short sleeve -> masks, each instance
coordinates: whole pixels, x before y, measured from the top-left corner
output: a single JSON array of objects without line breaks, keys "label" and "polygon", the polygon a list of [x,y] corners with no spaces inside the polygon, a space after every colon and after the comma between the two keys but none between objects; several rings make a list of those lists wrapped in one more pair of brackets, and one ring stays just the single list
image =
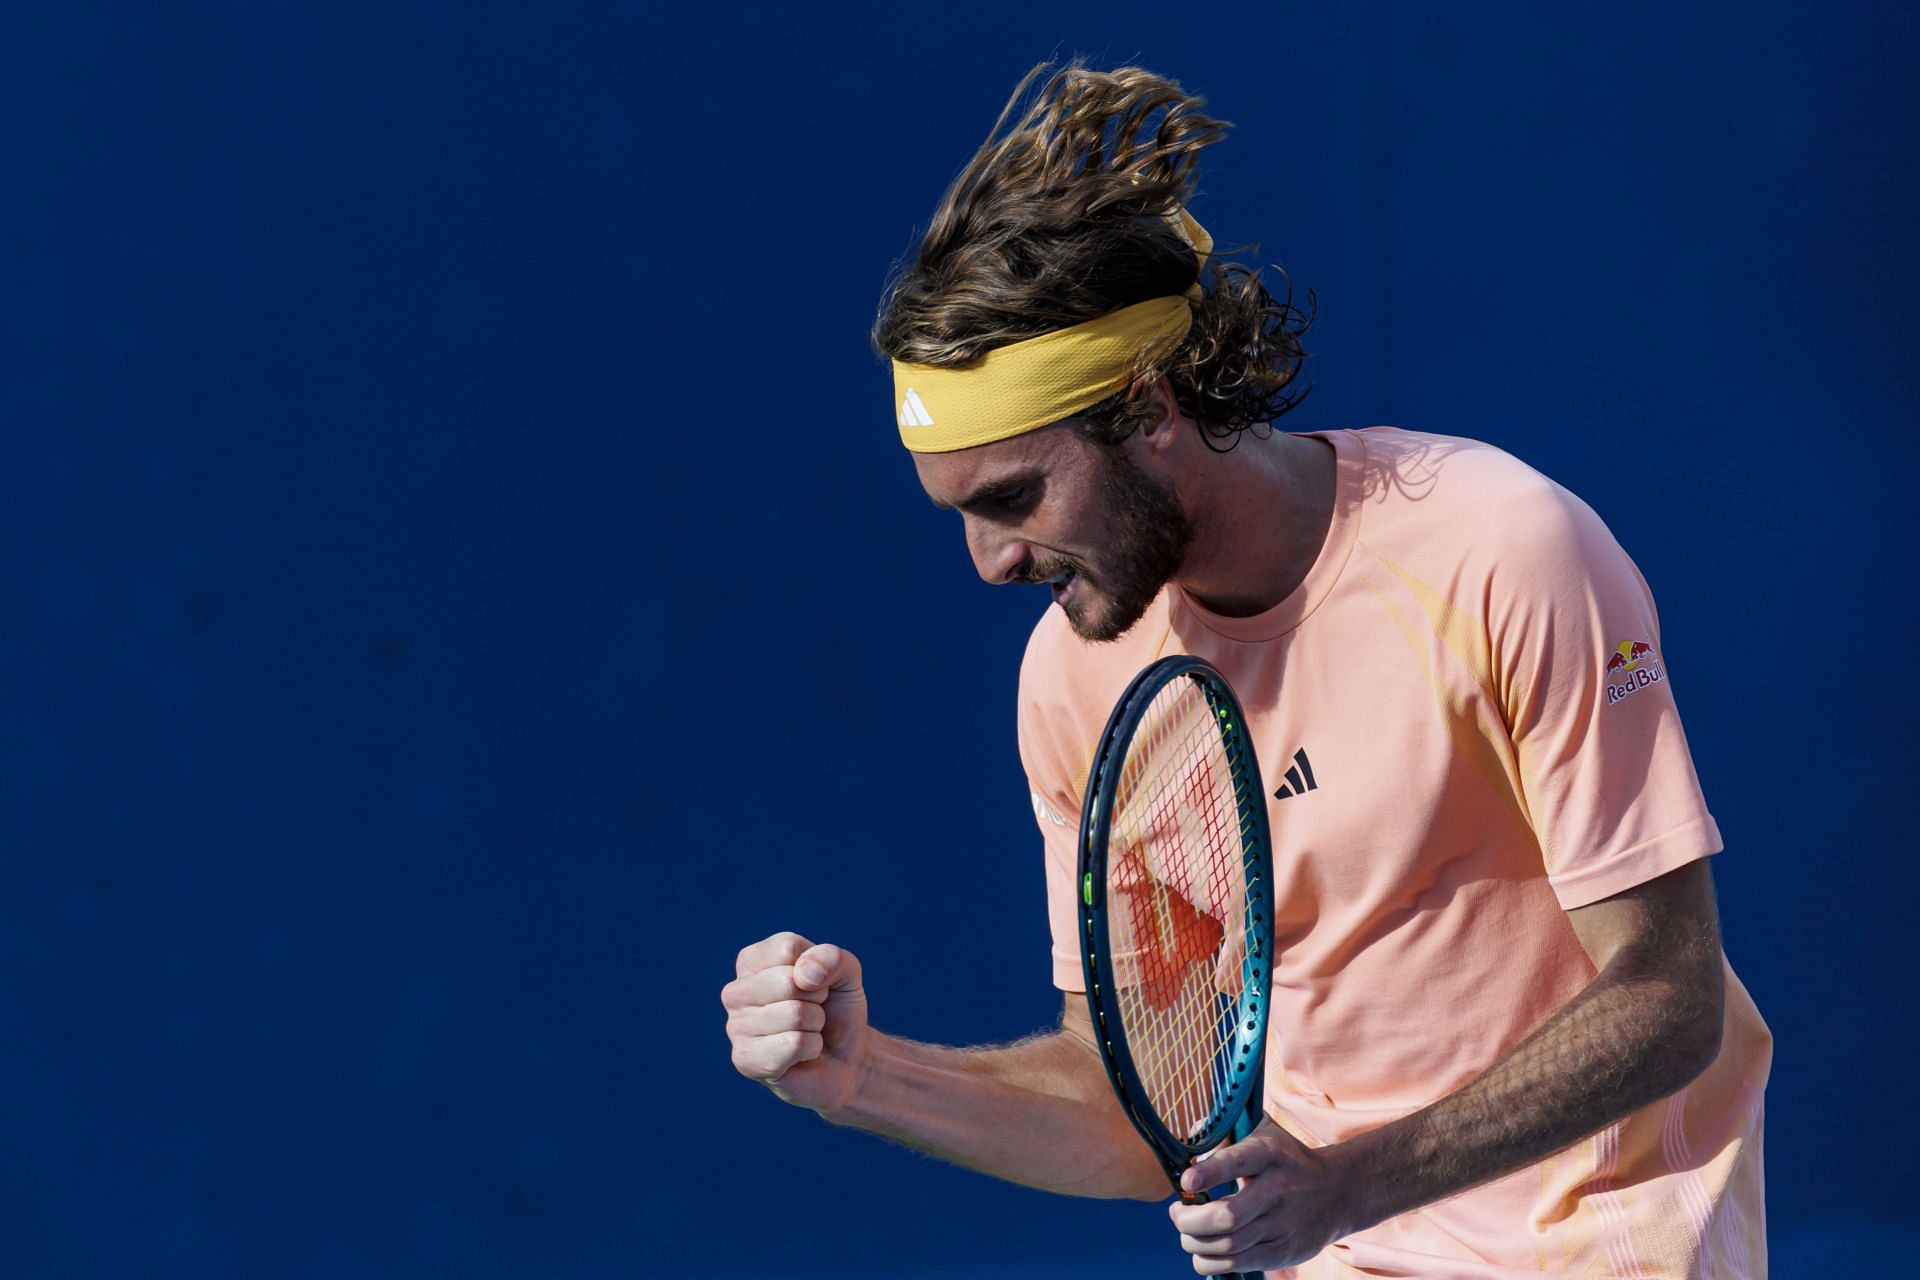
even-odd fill
[{"label": "short sleeve", "polygon": [[1646,882],[1722,848],[1719,833],[1702,796],[1679,717],[1652,596],[1639,571],[1595,513],[1571,493],[1543,479],[1505,515],[1502,551],[1490,575],[1489,620],[1502,705],[1515,745],[1523,795],[1553,889],[1563,909],[1587,905]]},{"label": "short sleeve", "polygon": [[1075,734],[1058,693],[1059,681],[1037,639],[1029,647],[1021,670],[1018,716],[1019,749],[1044,858],[1053,986],[1072,993],[1084,990],[1074,883],[1077,875],[1079,814],[1085,762],[1073,760]]}]

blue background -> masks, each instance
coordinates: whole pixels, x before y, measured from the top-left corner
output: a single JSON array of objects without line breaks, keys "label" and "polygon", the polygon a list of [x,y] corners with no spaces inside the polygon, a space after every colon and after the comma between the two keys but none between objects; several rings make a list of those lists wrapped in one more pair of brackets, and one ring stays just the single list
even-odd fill
[{"label": "blue background", "polygon": [[1862,1274],[1915,1230],[1911,1013],[1913,598],[1918,21],[1911,6],[1273,5],[1221,10],[983,2],[952,10],[857,4],[782,12],[605,5],[7,6],[0,22],[0,663],[0,1270],[11,1276],[591,1276],[970,1272],[1111,1254],[1140,1276],[1186,1273],[1159,1209],[1058,1200],[954,1170],[787,1110],[730,1071],[717,996],[739,945],[782,927],[849,944],[865,958],[877,1024],[942,1042],[1010,1039],[1053,1019],[1037,844],[1012,743],[1015,665],[1042,594],[979,585],[954,522],[920,496],[890,423],[888,378],[864,343],[883,280],[1024,69],[1052,53],[1145,63],[1204,93],[1237,132],[1205,157],[1198,217],[1320,298],[1300,430],[1385,423],[1493,440],[1580,492],[1608,521],[1655,588],[1674,682],[1727,851],[1716,863],[1730,955],[1779,1036],[1766,1135],[1777,1275]]}]

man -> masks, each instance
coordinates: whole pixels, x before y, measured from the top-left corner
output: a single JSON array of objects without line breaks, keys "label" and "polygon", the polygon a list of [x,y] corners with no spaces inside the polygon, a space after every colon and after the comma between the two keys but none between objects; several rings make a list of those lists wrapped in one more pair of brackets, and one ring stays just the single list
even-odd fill
[{"label": "man", "polygon": [[1133,68],[1099,75],[1074,66],[1049,79],[1022,114],[1010,108],[942,202],[914,263],[889,295],[874,340],[894,362],[899,429],[930,497],[960,514],[977,570],[990,582],[1048,582],[1055,602],[1037,626],[1022,669],[1018,736],[1046,855],[1061,1029],[1011,1046],[963,1050],[898,1041],[868,1025],[859,962],[847,949],[784,933],[745,948],[723,997],[736,1067],[790,1102],[1003,1178],[1071,1194],[1164,1198],[1165,1177],[1114,1101],[1091,1039],[1073,922],[1074,827],[1093,747],[1112,702],[1136,670],[1169,651],[1204,655],[1234,683],[1270,780],[1276,890],[1276,958],[1264,1124],[1185,1175],[1192,1189],[1239,1179],[1235,1196],[1168,1210],[1198,1274],[1261,1268],[1296,1276],[1764,1276],[1760,1101],[1770,1061],[1770,1035],[1721,955],[1707,857],[1721,847],[1686,751],[1646,584],[1594,514],[1569,493],[1490,446],[1392,429],[1283,435],[1269,425],[1292,406],[1304,318],[1243,269],[1212,263],[1209,237],[1185,211],[1195,154],[1223,133],[1177,85]]}]

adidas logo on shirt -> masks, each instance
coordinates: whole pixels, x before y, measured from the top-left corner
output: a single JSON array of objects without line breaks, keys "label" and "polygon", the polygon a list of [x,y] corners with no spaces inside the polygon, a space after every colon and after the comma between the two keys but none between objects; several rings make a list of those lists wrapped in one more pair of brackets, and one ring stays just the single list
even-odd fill
[{"label": "adidas logo on shirt", "polygon": [[1305,748],[1301,748],[1293,755],[1294,764],[1285,771],[1286,780],[1274,793],[1275,799],[1286,799],[1318,788]]},{"label": "adidas logo on shirt", "polygon": [[933,419],[915,390],[909,387],[899,408],[898,421],[902,427],[928,427],[934,425]]}]

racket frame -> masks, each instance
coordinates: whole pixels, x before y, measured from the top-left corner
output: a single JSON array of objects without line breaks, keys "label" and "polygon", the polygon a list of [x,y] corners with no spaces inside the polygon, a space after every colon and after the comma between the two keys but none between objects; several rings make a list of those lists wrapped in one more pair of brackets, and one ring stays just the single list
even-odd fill
[{"label": "racket frame", "polygon": [[[1226,680],[1207,661],[1190,655],[1176,655],[1152,662],[1132,680],[1117,702],[1100,739],[1083,798],[1077,872],[1078,918],[1086,993],[1102,1063],[1131,1123],[1162,1163],[1177,1194],[1191,1203],[1205,1202],[1205,1193],[1187,1193],[1179,1187],[1180,1174],[1196,1157],[1230,1139],[1237,1141],[1250,1134],[1262,1115],[1264,1053],[1272,975],[1271,847],[1263,781],[1243,710]],[[1107,856],[1118,780],[1133,736],[1159,691],[1180,678],[1194,681],[1212,709],[1232,772],[1240,827],[1245,887],[1243,984],[1232,1043],[1232,1084],[1223,1102],[1214,1108],[1205,1132],[1192,1141],[1173,1135],[1154,1110],[1125,1040],[1118,1004],[1106,909]]]}]

